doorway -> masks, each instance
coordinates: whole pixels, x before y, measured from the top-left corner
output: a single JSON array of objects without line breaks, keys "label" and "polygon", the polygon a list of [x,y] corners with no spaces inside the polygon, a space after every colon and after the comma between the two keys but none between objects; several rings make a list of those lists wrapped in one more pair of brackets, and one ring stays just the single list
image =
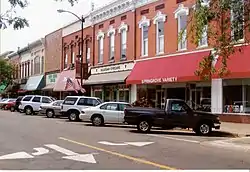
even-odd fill
[{"label": "doorway", "polygon": [[191,89],[190,92],[191,92],[190,97],[190,105],[192,109],[197,109],[199,106],[201,102],[200,103],[201,97],[201,90],[199,89]]},{"label": "doorway", "polygon": [[164,90],[157,90],[156,92],[156,96],[155,107],[157,108],[164,109],[165,101],[165,95]]}]

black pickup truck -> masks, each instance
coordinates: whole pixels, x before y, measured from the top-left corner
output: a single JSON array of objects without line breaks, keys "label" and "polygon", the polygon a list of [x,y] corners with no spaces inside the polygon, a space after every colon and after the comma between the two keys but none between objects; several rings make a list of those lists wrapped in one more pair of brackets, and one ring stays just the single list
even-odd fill
[{"label": "black pickup truck", "polygon": [[209,135],[213,128],[220,129],[220,121],[218,116],[208,112],[194,111],[182,100],[174,99],[167,99],[165,103],[165,108],[163,109],[148,108],[136,107],[126,108],[124,111],[125,116],[124,117],[125,122],[131,125],[137,125],[138,131],[146,133],[149,132],[152,126],[157,127],[161,127],[165,129],[171,129],[179,127],[180,128],[192,128],[197,135]]}]

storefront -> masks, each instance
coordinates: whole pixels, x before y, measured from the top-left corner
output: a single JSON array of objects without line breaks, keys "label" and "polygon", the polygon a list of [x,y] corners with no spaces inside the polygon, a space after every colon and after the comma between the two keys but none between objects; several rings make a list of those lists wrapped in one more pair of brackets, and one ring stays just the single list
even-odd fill
[{"label": "storefront", "polygon": [[[54,92],[58,92],[60,95],[59,99],[63,99],[67,96],[83,95],[82,94],[81,90],[87,91],[84,94],[85,95],[89,95],[90,93],[88,92],[90,92],[88,88],[84,86],[84,89],[82,89],[80,83],[80,79],[76,79],[76,70],[74,69],[72,70],[68,69],[70,70],[65,70],[58,74],[53,90]],[[67,85],[67,82],[70,82],[70,84],[68,83]]]},{"label": "storefront", "polygon": [[102,99],[104,101],[118,101],[131,102],[131,88],[130,86],[125,84],[126,79],[130,73],[134,66],[134,62],[129,61],[131,62],[119,63],[120,64],[107,65],[100,67],[92,67],[91,70],[91,74],[87,81],[83,84],[91,86],[91,96],[98,97]]},{"label": "storefront", "polygon": [[200,52],[182,54],[180,55],[173,55],[160,58],[150,59],[141,60],[136,62],[135,66],[128,78],[127,77],[126,83],[131,86],[136,88],[134,92],[134,96],[138,100],[143,98],[147,100],[151,105],[153,107],[163,108],[165,100],[169,98],[182,99],[186,101],[194,108],[199,108],[197,107],[205,102],[207,105],[211,107],[211,82],[202,82],[199,77],[194,74],[202,58],[209,55],[210,51],[198,51]]},{"label": "storefront", "polygon": [[60,98],[60,93],[58,92],[54,92],[53,89],[54,89],[57,77],[59,74],[57,71],[56,73],[52,73],[46,74],[46,86],[42,89],[44,93],[44,95],[49,96],[51,96],[58,99]]},{"label": "storefront", "polygon": [[[240,52],[236,49],[236,53],[231,56],[227,63],[228,68],[230,73],[222,78],[217,77],[212,80],[212,112],[222,114],[223,112],[222,118],[224,121],[233,122],[245,122],[250,123],[250,65],[249,67],[250,61],[250,46],[242,46]],[[217,63],[216,68],[220,68],[221,63]]]}]

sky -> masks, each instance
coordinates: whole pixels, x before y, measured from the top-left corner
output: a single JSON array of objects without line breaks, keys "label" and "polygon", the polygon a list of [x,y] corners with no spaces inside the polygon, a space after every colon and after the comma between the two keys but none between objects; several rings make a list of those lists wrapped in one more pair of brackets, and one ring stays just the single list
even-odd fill
[{"label": "sky", "polygon": [[[29,6],[22,10],[17,8],[17,15],[21,16],[26,18],[29,22],[30,27],[20,30],[13,30],[12,27],[7,27],[9,28],[0,31],[0,54],[9,51],[16,51],[18,47],[22,47],[26,46],[30,43],[45,36],[45,35],[50,33],[76,20],[75,16],[65,13],[58,13],[56,9],[62,9],[69,10],[79,15],[85,14],[89,12],[91,8],[91,1],[95,4],[95,8],[100,7],[112,1],[112,0],[78,0],[78,3],[72,7],[66,0],[63,2],[57,2],[54,0],[28,0]],[[0,10],[1,8],[0,14],[2,14],[9,9],[9,5],[8,0],[0,0]]]}]

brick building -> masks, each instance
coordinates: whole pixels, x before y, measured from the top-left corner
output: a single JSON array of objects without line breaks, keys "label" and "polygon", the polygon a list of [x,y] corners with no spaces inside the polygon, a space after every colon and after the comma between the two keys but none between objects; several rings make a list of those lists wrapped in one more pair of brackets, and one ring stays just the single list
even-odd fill
[{"label": "brick building", "polygon": [[61,66],[62,48],[62,29],[60,29],[46,35],[45,38],[45,62],[44,66],[45,72],[45,77],[46,85],[43,89],[46,95],[48,95],[59,98],[60,96],[57,92],[53,92],[54,87],[56,82],[57,77],[59,74],[61,70]]}]

